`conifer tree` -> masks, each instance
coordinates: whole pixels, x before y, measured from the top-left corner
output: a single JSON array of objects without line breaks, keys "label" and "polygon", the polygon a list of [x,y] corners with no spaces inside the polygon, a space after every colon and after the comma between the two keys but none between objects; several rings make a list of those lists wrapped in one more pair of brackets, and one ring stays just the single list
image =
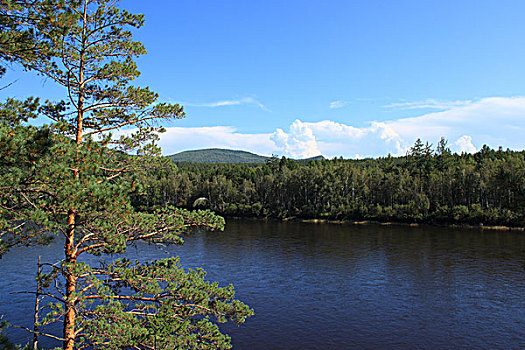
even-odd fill
[{"label": "conifer tree", "polygon": [[25,63],[35,59],[42,59],[49,58],[51,53],[46,43],[41,41],[40,33],[39,29],[44,27],[57,26],[58,23],[52,23],[53,14],[61,0],[0,0],[0,77],[5,73],[5,65],[10,62]]},{"label": "conifer tree", "polygon": [[[234,298],[233,288],[207,282],[203,271],[184,271],[177,258],[143,263],[121,259],[105,264],[91,266],[78,259],[84,254],[100,255],[125,252],[128,246],[138,241],[170,243],[182,243],[181,233],[196,226],[222,230],[224,220],[208,211],[191,212],[168,207],[148,213],[134,211],[129,198],[137,189],[137,171],[171,166],[155,156],[161,152],[155,143],[163,129],[158,123],[184,117],[182,106],[156,102],[159,96],[147,88],[138,87],[132,84],[139,75],[134,59],[147,52],[142,44],[132,40],[131,28],[139,28],[143,23],[143,17],[118,8],[115,1],[101,0],[65,0],[58,3],[47,25],[38,25],[38,40],[49,49],[49,56],[24,61],[24,65],[63,86],[66,93],[65,102],[48,102],[37,110],[52,121],[50,125],[38,128],[23,125],[25,116],[7,112],[0,127],[0,233],[0,247],[6,249],[15,244],[41,242],[54,234],[64,236],[64,260],[51,265],[50,272],[39,276],[40,283],[47,288],[45,293],[51,300],[50,311],[41,323],[63,322],[63,336],[63,348],[69,350],[90,347],[109,349],[133,348],[150,349],[230,348],[230,338],[221,333],[216,323],[230,320],[240,323],[253,313],[248,306]],[[136,150],[137,156],[128,155],[131,150]]]}]

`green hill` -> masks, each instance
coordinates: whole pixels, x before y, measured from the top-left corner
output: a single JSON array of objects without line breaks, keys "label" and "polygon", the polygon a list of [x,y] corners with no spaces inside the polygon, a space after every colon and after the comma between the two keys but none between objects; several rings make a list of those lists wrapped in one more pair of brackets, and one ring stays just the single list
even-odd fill
[{"label": "green hill", "polygon": [[295,160],[298,162],[307,162],[311,160],[316,161],[321,161],[327,159],[324,156],[320,155],[318,156],[316,156],[308,158],[301,159]]},{"label": "green hill", "polygon": [[[184,151],[177,154],[166,156],[175,162],[204,163],[263,163],[272,158],[245,151],[213,148],[212,149],[208,149]],[[298,161],[321,160],[325,159],[322,155],[305,159]]]},{"label": "green hill", "polygon": [[244,151],[214,148],[213,149],[191,150],[178,153],[173,155],[166,156],[175,162],[209,163],[263,163],[271,157],[262,156]]}]

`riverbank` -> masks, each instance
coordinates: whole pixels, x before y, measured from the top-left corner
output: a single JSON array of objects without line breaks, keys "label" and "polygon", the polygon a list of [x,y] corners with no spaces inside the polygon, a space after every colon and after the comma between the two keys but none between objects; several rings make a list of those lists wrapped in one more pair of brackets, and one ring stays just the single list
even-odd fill
[{"label": "riverbank", "polygon": [[305,219],[294,217],[281,218],[267,217],[251,217],[231,216],[225,215],[224,217],[226,218],[250,220],[275,220],[285,222],[296,222],[316,224],[328,224],[351,225],[370,225],[393,226],[422,227],[446,227],[455,228],[476,229],[496,231],[512,231],[525,232],[525,227],[521,227],[500,225],[487,225],[481,224],[477,225],[463,224],[452,223],[454,224],[434,223],[416,223],[398,222],[390,221],[384,222],[372,220],[361,220],[357,221],[349,220],[310,219]]},{"label": "riverbank", "polygon": [[518,227],[495,225],[479,225],[457,224],[448,224],[416,223],[388,222],[370,221],[371,220],[361,221],[330,220],[314,219],[306,219],[298,221],[308,223],[316,223],[323,224],[321,223],[340,224],[367,225],[371,224],[375,225],[392,226],[390,225],[416,227],[425,226],[444,227],[459,228],[477,229],[486,230],[509,231],[521,231],[525,232],[525,227]]}]

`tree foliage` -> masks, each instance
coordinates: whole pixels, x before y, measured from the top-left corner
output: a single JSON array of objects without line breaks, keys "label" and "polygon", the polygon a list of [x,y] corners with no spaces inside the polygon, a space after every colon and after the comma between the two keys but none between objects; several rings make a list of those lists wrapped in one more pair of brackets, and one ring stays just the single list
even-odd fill
[{"label": "tree foliage", "polygon": [[475,224],[521,226],[525,225],[525,152],[493,150],[486,146],[474,154],[452,154],[448,148],[446,140],[442,139],[434,151],[429,144],[418,140],[405,157],[387,157],[375,159],[353,160],[336,159],[301,163],[284,158],[271,160],[266,164],[200,164],[178,163],[178,168],[170,173],[149,174],[144,189],[135,193],[133,203],[138,208],[146,208],[167,203],[190,208],[197,198],[206,197],[208,207],[224,215],[243,216],[345,220],[367,220],[448,224]]},{"label": "tree foliage", "polygon": [[46,27],[52,27],[56,28],[60,27],[59,23],[53,22],[53,14],[56,8],[60,4],[60,0],[0,0],[0,77],[7,71],[5,65],[9,63],[16,62],[25,65],[29,62],[37,60],[48,59],[52,54],[46,43],[42,41],[42,36],[39,29]]},{"label": "tree foliage", "polygon": [[[219,331],[216,323],[229,320],[240,323],[253,313],[246,305],[235,299],[232,287],[223,287],[206,281],[203,271],[184,271],[176,258],[144,264],[123,260],[91,266],[81,260],[83,254],[99,255],[125,252],[128,246],[138,241],[182,244],[181,234],[193,228],[222,229],[225,220],[208,211],[190,211],[168,207],[140,213],[131,205],[131,194],[140,188],[140,170],[161,171],[172,166],[168,161],[154,156],[160,153],[155,141],[162,130],[158,123],[185,117],[181,106],[157,102],[158,94],[132,84],[139,75],[134,59],[146,52],[142,44],[132,40],[131,28],[140,28],[144,17],[117,8],[114,1],[101,0],[65,1],[57,3],[50,20],[36,24],[38,43],[49,49],[49,55],[24,60],[24,65],[65,87],[65,102],[47,102],[41,107],[35,99],[21,103],[9,99],[0,115],[0,219],[0,254],[15,244],[45,243],[51,236],[60,235],[64,241],[64,260],[48,265],[48,271],[38,276],[38,281],[46,289],[42,294],[50,300],[40,327],[56,322],[63,322],[63,336],[49,335],[63,341],[64,349],[101,348],[107,349],[134,348],[230,348],[230,338]],[[37,128],[23,124],[36,115],[46,115],[51,121],[50,125]],[[132,150],[137,150],[137,157],[127,154]]]}]

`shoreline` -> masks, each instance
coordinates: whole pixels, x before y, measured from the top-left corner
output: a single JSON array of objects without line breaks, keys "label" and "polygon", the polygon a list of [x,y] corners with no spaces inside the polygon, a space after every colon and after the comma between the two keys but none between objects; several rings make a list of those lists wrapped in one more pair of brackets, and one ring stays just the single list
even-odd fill
[{"label": "shoreline", "polygon": [[362,220],[358,221],[348,220],[309,219],[302,219],[294,217],[283,218],[265,217],[253,217],[231,216],[221,215],[226,218],[237,219],[259,220],[260,221],[275,220],[283,222],[294,222],[314,224],[327,224],[350,225],[369,225],[392,226],[425,227],[424,226],[442,227],[457,228],[476,229],[492,231],[510,231],[525,232],[525,227],[521,227],[500,225],[490,225],[452,224],[419,223],[394,222],[390,221],[384,222],[372,220]]}]

